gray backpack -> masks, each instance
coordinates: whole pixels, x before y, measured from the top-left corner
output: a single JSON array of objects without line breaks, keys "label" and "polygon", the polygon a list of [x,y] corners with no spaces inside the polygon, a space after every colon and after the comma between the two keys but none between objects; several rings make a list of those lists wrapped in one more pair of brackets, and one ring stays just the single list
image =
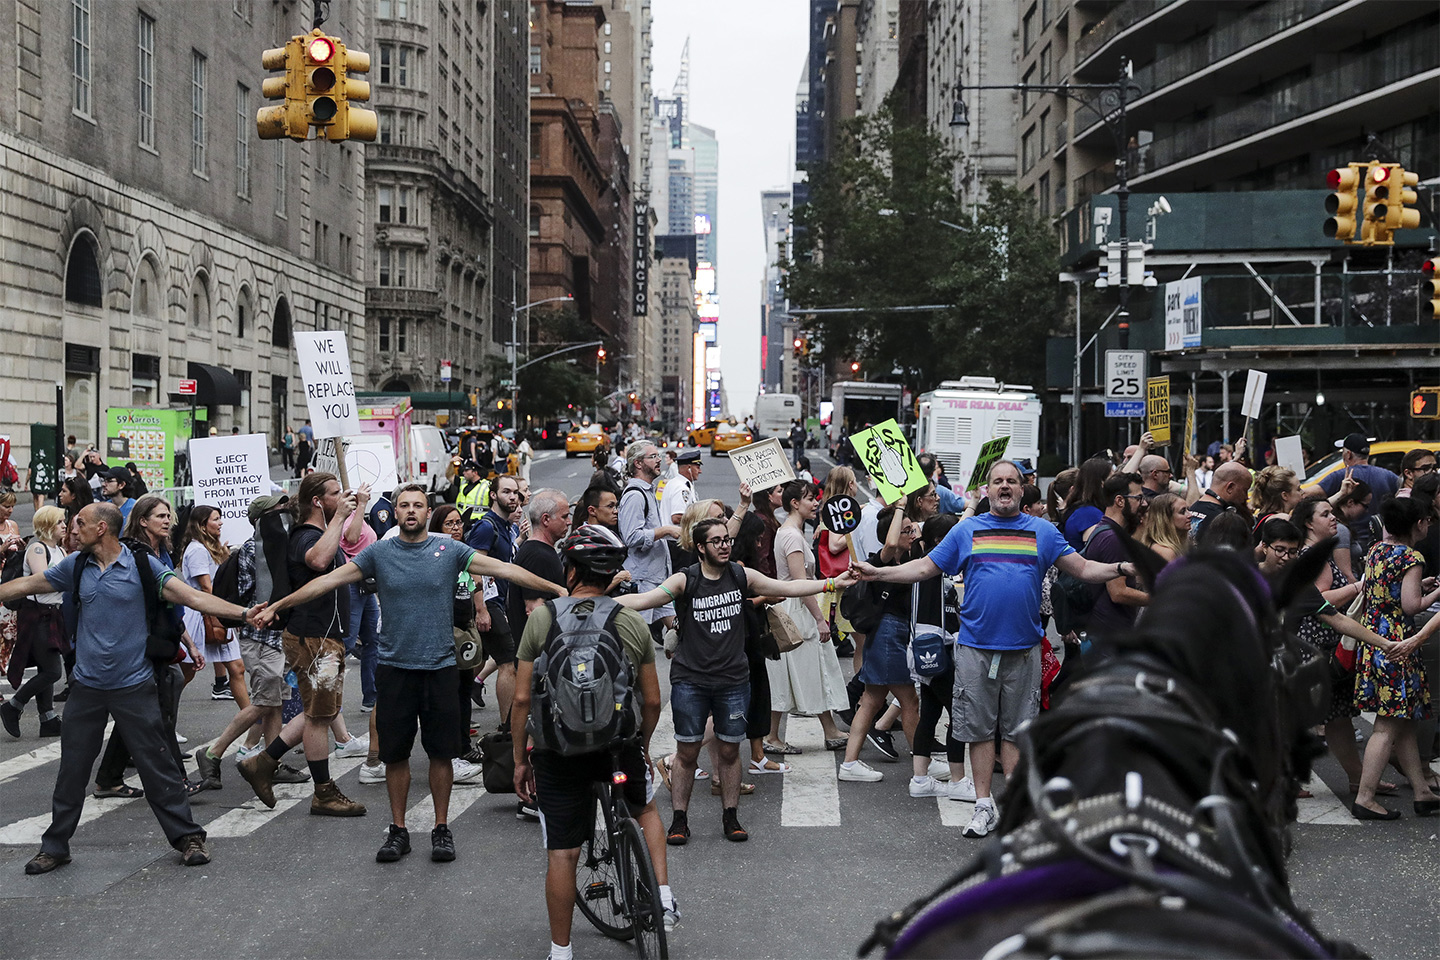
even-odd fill
[{"label": "gray backpack", "polygon": [[[634,673],[615,628],[615,620],[623,608],[607,597],[573,599],[569,597],[546,602],[553,619],[543,651],[535,661],[532,682],[532,707],[527,726],[536,748],[569,756],[595,752],[634,738],[640,729],[639,709],[634,694]],[[577,604],[593,600],[593,608],[586,616],[576,613]]]}]

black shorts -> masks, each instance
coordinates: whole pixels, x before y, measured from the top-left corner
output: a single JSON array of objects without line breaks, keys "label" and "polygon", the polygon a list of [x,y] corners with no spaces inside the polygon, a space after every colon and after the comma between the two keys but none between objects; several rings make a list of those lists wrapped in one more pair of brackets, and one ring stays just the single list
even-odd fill
[{"label": "black shorts", "polygon": [[379,739],[379,759],[386,763],[406,762],[411,754],[418,724],[423,749],[431,760],[451,760],[464,754],[469,747],[464,741],[459,703],[457,669],[454,665],[432,670],[412,670],[380,664],[376,669],[376,732]]},{"label": "black shorts", "polygon": [[487,602],[487,609],[491,618],[491,628],[481,635],[483,653],[487,659],[494,659],[498,665],[513,664],[517,661],[517,644],[512,632],[503,606],[496,602]]},{"label": "black shorts", "polygon": [[[550,850],[565,850],[578,848],[594,834],[595,818],[593,784],[611,781],[614,768],[609,750],[574,756],[564,756],[550,751],[534,750],[531,755],[535,776],[537,800],[546,848]],[[638,815],[654,797],[653,776],[637,741],[620,749],[619,768],[628,776],[623,788],[624,795],[633,815]]]}]

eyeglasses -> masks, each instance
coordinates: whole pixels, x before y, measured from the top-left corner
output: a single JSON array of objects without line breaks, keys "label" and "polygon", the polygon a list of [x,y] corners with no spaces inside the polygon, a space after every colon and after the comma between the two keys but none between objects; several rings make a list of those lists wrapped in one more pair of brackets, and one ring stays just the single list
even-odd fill
[{"label": "eyeglasses", "polygon": [[660,460],[662,459],[661,454],[657,453],[653,453],[651,454],[645,455],[639,459],[651,460],[649,459]]},{"label": "eyeglasses", "polygon": [[1144,494],[1126,494],[1122,495],[1124,499],[1131,500],[1145,500]]},{"label": "eyeglasses", "polygon": [[1278,545],[1279,544],[1268,544],[1268,549],[1275,554],[1278,559],[1288,559],[1299,555],[1301,551],[1299,547],[1292,548]]},{"label": "eyeglasses", "polygon": [[1427,464],[1423,463],[1411,468],[1411,472],[1419,474],[1424,474],[1432,472],[1436,469],[1436,462],[1431,462]]},{"label": "eyeglasses", "polygon": [[705,541],[704,542],[710,545],[717,546],[728,546],[734,544],[734,538],[729,536],[723,536],[725,537],[711,538]]},{"label": "eyeglasses", "polygon": [[463,527],[464,524],[462,519],[456,518],[454,519],[448,519],[442,522],[442,526],[447,528],[452,527]]}]

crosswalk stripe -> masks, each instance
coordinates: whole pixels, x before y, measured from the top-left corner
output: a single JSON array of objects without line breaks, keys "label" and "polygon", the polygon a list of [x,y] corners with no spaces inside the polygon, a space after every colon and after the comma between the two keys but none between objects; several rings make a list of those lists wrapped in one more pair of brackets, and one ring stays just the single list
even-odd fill
[{"label": "crosswalk stripe", "polygon": [[[273,787],[277,802],[274,809],[265,807],[258,798],[252,797],[240,806],[233,809],[204,825],[208,835],[213,838],[233,838],[247,836],[312,796],[314,785],[310,782],[295,784],[277,784]],[[363,757],[337,759],[332,756],[330,763],[332,779],[338,779],[361,764]],[[240,777],[237,769],[233,774],[241,789],[249,791],[249,787]]]},{"label": "crosswalk stripe", "polygon": [[650,754],[652,758],[657,760],[674,752],[675,748],[673,714],[670,701],[666,701],[663,707],[650,741]]},{"label": "crosswalk stripe", "polygon": [[[9,781],[33,769],[58,760],[61,752],[61,740],[57,738],[52,741],[26,753],[0,763],[0,784]],[[104,735],[108,737],[114,725],[113,721],[108,721]]]},{"label": "crosswalk stripe", "polygon": [[[417,837],[426,834],[435,827],[433,795],[427,793],[405,812],[406,828]],[[477,784],[455,784],[452,790],[448,812],[448,822],[452,823],[487,793],[484,787]]]},{"label": "crosswalk stripe", "polygon": [[1342,802],[1330,789],[1319,776],[1315,774],[1305,786],[1312,794],[1312,798],[1302,798],[1297,800],[1298,813],[1297,818],[1298,823],[1344,826],[1357,826],[1361,823],[1352,816],[1347,805]]},{"label": "crosswalk stripe", "polygon": [[793,769],[782,777],[783,781],[781,821],[782,826],[837,826],[841,824],[839,790],[834,756],[824,745],[824,732],[818,719],[807,717],[789,717],[787,741],[803,749],[804,753],[786,757]]},{"label": "crosswalk stripe", "polygon": [[[51,825],[52,813],[48,812],[34,816],[0,827],[0,845],[33,845],[40,842],[44,833]],[[136,798],[97,799],[87,796],[78,825],[82,827],[108,813],[134,802]]]},{"label": "crosswalk stripe", "polygon": [[936,801],[942,825],[946,827],[963,827],[969,824],[974,808],[974,803],[970,802],[952,800],[940,796]]}]

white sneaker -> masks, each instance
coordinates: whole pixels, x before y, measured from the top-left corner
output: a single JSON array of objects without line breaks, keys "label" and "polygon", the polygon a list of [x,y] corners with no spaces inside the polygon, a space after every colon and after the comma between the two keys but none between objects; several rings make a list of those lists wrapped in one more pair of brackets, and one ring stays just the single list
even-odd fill
[{"label": "white sneaker", "polygon": [[180,744],[184,744],[188,742],[188,738],[182,734],[177,731],[175,735],[176,742]]},{"label": "white sneaker", "polygon": [[360,784],[380,784],[385,782],[385,765],[380,762],[374,765],[364,764],[360,767],[359,780]]},{"label": "white sneaker", "polygon": [[474,782],[480,779],[483,769],[481,765],[472,763],[460,758],[453,758],[452,764],[454,783],[461,784]]},{"label": "white sneaker", "polygon": [[927,776],[918,782],[912,777],[909,782],[908,787],[909,795],[913,798],[936,797],[949,797],[950,786],[937,780],[932,776]]},{"label": "white sneaker", "polygon": [[948,783],[949,799],[957,801],[976,802],[976,792],[973,782],[968,776],[959,781]]},{"label": "white sneaker", "polygon": [[986,836],[998,826],[999,820],[998,813],[992,800],[987,798],[987,802],[977,802],[970,823],[963,829],[963,835],[968,838],[980,838]]},{"label": "white sneaker", "polygon": [[681,918],[681,914],[678,908],[678,901],[672,899],[671,905],[664,907],[663,913],[663,925],[667,933],[672,933],[676,928]]},{"label": "white sneaker", "polygon": [[258,742],[254,747],[247,747],[242,744],[237,748],[236,759],[237,763],[264,751],[267,745],[262,742]]},{"label": "white sneaker", "polygon": [[883,780],[883,774],[862,761],[858,760],[852,763],[842,763],[839,769],[838,777],[839,781],[854,782],[875,782]]},{"label": "white sneaker", "polygon": [[948,782],[951,776],[949,764],[946,760],[936,759],[932,759],[929,764],[927,772],[928,776],[936,780],[944,782]]},{"label": "white sneaker", "polygon": [[363,757],[368,755],[369,749],[369,739],[368,735],[355,736],[341,744],[337,744],[335,752],[337,757]]}]

